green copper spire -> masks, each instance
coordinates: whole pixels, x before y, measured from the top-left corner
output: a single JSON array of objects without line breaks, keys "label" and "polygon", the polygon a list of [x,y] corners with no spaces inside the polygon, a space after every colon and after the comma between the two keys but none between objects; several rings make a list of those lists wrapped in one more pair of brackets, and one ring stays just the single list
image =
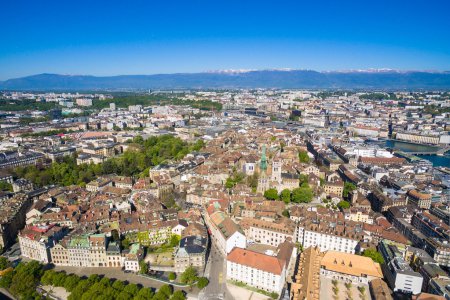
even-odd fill
[{"label": "green copper spire", "polygon": [[266,149],[265,145],[263,145],[262,150],[262,154],[260,163],[260,167],[261,171],[266,171],[267,169],[267,162],[266,153]]}]

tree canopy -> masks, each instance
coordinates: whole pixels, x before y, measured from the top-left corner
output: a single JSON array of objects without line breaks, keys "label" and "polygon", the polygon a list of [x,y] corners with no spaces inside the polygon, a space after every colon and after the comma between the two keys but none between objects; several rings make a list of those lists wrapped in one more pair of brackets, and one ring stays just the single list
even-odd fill
[{"label": "tree canopy", "polygon": [[374,262],[376,262],[380,264],[383,264],[384,262],[383,255],[382,257],[381,253],[377,252],[377,250],[372,248],[367,248],[369,249],[365,249],[362,254],[363,256],[371,258]]},{"label": "tree canopy", "polygon": [[198,279],[197,274],[197,270],[193,267],[191,266],[187,268],[186,269],[181,275],[180,278],[180,282],[189,285],[191,285]]},{"label": "tree canopy", "polygon": [[312,190],[307,183],[305,184],[304,184],[300,187],[293,190],[292,193],[292,202],[299,203],[308,203],[312,201],[314,195]]},{"label": "tree canopy", "polygon": [[264,196],[265,198],[270,200],[274,200],[278,199],[278,193],[277,189],[273,188],[271,188],[269,189],[264,192]]},{"label": "tree canopy", "polygon": [[149,168],[157,165],[167,160],[177,160],[182,158],[187,154],[193,151],[198,151],[203,147],[204,143],[201,139],[192,144],[183,141],[179,138],[169,135],[164,135],[160,136],[153,136],[145,140],[139,136],[133,139],[133,145],[130,145],[130,150],[125,151],[121,156],[111,158],[100,164],[85,164],[77,165],[75,156],[66,156],[61,161],[52,163],[49,167],[39,166],[35,165],[15,168],[13,173],[16,177],[28,179],[36,185],[41,186],[52,184],[56,184],[65,186],[72,185],[84,185],[101,175],[114,173],[119,175],[128,176],[133,176],[141,174],[142,172],[146,175]]},{"label": "tree canopy", "polygon": [[309,159],[308,152],[305,150],[300,150],[298,154],[299,160],[302,163],[309,163],[310,161],[310,157]]},{"label": "tree canopy", "polygon": [[343,200],[341,201],[337,204],[337,208],[338,207],[341,209],[346,209],[350,208],[350,203],[346,201]]}]

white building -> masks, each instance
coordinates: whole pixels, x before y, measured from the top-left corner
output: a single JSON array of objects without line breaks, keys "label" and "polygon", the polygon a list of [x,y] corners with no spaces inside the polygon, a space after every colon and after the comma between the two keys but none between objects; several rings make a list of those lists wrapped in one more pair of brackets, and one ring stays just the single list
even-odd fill
[{"label": "white building", "polygon": [[44,226],[33,226],[27,227],[20,232],[18,236],[21,253],[22,256],[31,259],[36,260],[40,262],[46,263],[50,263],[51,261],[50,249],[64,236],[65,230],[61,227],[53,225],[48,225]]},{"label": "white building", "polygon": [[327,230],[319,230],[317,231],[306,228],[302,226],[299,226],[298,231],[298,236],[297,241],[305,248],[318,246],[322,251],[326,251],[331,250],[353,254],[354,254],[357,246],[359,242],[359,238],[356,237],[352,238],[347,234],[340,235],[335,233],[332,228],[327,228]]},{"label": "white building", "polygon": [[[234,248],[227,256],[227,279],[245,283],[250,286],[270,292],[274,292],[280,294],[283,288],[286,278],[287,269],[291,260],[294,246],[285,246],[291,249],[279,250],[276,256],[256,252],[240,248]],[[291,245],[291,243],[285,243]]]}]

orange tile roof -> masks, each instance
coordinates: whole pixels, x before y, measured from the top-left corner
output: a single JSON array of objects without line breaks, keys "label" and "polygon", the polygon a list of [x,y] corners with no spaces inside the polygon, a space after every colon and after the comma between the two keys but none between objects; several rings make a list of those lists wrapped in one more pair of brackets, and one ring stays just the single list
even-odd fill
[{"label": "orange tile roof", "polygon": [[278,275],[281,275],[283,268],[283,264],[276,256],[271,256],[248,250],[240,248],[235,248],[228,254],[227,259],[228,261],[247,266],[256,269]]}]

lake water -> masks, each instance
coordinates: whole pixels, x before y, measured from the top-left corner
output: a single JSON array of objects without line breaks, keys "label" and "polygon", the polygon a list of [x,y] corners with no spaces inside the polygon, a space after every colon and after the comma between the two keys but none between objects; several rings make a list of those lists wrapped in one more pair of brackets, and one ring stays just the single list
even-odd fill
[{"label": "lake water", "polygon": [[[403,142],[391,140],[387,140],[384,142],[384,146],[390,148],[395,149],[406,152],[418,152],[435,151],[438,147],[424,145],[414,144]],[[442,156],[434,155],[418,155],[418,157],[431,161],[435,167],[443,166],[444,167],[450,167],[450,156],[447,152],[447,155]]]}]

